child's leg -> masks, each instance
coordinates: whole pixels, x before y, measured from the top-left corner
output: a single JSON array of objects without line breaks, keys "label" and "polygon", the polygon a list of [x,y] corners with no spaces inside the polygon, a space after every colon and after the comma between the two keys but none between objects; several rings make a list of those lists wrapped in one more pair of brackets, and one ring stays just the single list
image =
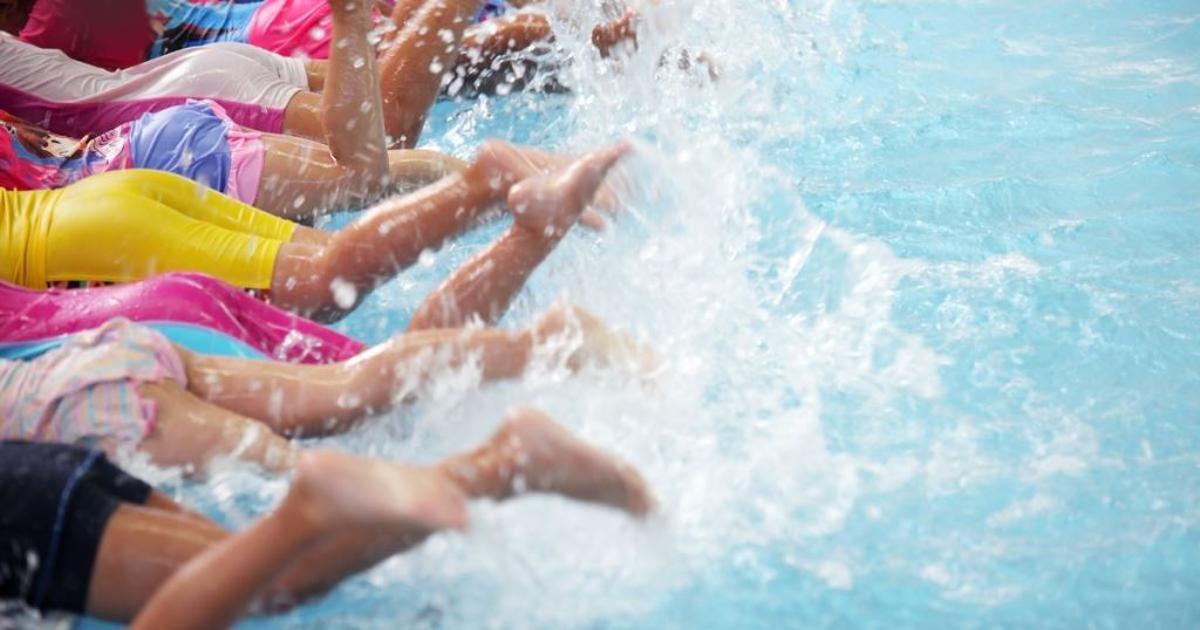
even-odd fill
[{"label": "child's leg", "polygon": [[[462,497],[504,499],[528,492],[550,492],[583,501],[608,505],[642,516],[653,507],[653,499],[640,476],[627,465],[588,446],[535,410],[513,411],[498,432],[478,449],[429,468],[420,469],[323,452],[304,453],[298,460],[296,481],[284,502],[274,512],[240,534],[230,536],[185,525],[160,529],[158,536],[115,536],[105,547],[119,550],[126,545],[167,546],[164,553],[142,552],[134,557],[164,557],[171,569],[200,552],[205,552],[173,575],[139,614],[135,627],[154,627],[165,619],[196,621],[199,627],[229,624],[259,595],[275,601],[285,598],[293,602],[331,587],[343,579],[421,542],[432,532],[444,527],[462,527],[467,522]],[[188,546],[171,534],[196,531]],[[147,593],[153,588],[125,586],[120,593]],[[118,523],[115,534],[146,530]],[[162,570],[143,579],[162,580]]]},{"label": "child's leg", "polygon": [[210,520],[201,514],[176,502],[165,494],[155,490],[150,495],[144,505],[146,508],[152,508],[176,514],[183,517],[199,520],[206,523]]},{"label": "child's leg", "polygon": [[[626,464],[585,444],[535,409],[511,411],[501,427],[488,441],[470,453],[448,459],[423,471],[449,480],[467,497],[503,500],[531,492],[552,493],[582,501],[611,506],[637,516],[645,515],[653,508],[654,500],[641,476]],[[428,529],[408,528],[383,532],[366,530],[347,532],[327,540],[301,558],[280,579],[279,590],[298,598],[310,596],[331,587],[344,576],[365,570],[385,559],[420,544],[431,533]],[[343,460],[343,466],[326,468],[329,480],[348,479],[350,462]]]},{"label": "child's leg", "polygon": [[443,77],[457,58],[459,44],[474,12],[479,8],[480,0],[428,0],[418,9],[411,0],[398,2],[392,16],[400,31],[389,43],[380,60],[385,125],[390,138],[398,147],[409,148],[415,146],[423,126],[425,116],[437,97]]},{"label": "child's leg", "polygon": [[87,599],[86,610],[89,615],[119,622],[127,622],[135,617],[152,595],[179,567],[228,536],[227,532],[204,517],[160,509],[147,502],[146,506],[124,503],[114,512],[105,529],[93,569]]},{"label": "child's leg", "polygon": [[354,162],[343,163],[336,159],[326,145],[306,139],[281,135],[263,135],[264,155],[262,177],[254,205],[275,215],[295,221],[309,221],[324,213],[338,209],[348,208],[364,199],[360,182],[373,175],[357,171]]},{"label": "child's leg", "polygon": [[[305,64],[311,89],[320,91],[300,91],[291,98],[284,111],[283,130],[285,134],[313,141],[323,141],[335,162],[346,171],[346,178],[338,183],[359,196],[376,194],[386,186],[388,171],[381,104],[374,52],[366,39],[371,26],[369,7],[361,3],[348,3],[338,0],[329,2],[334,24],[329,62]],[[269,188],[272,182],[265,178],[264,185]]]},{"label": "child's leg", "polygon": [[595,316],[575,307],[555,307],[526,331],[512,332],[493,329],[471,330],[434,330],[404,334],[368,350],[348,362],[331,365],[301,365],[200,355],[179,350],[188,376],[189,390],[200,398],[241,415],[260,420],[283,436],[327,435],[347,429],[360,419],[384,411],[412,397],[426,380],[443,368],[452,368],[472,359],[477,359],[485,381],[514,377],[523,372],[532,357],[534,342],[571,333],[579,336],[579,345],[568,349],[567,366],[577,368],[584,364],[630,364],[636,369],[650,369],[654,366],[653,354],[626,337],[609,329]]},{"label": "child's leg", "polygon": [[[326,145],[309,140],[285,135],[263,134],[264,158],[262,180],[254,205],[275,215],[297,221],[309,221],[325,212],[342,209],[356,209],[367,201],[360,183],[371,176],[335,159]],[[423,186],[466,168],[462,161],[437,152],[421,150],[393,150],[388,152],[389,180],[398,185]]]},{"label": "child's leg", "polygon": [[272,431],[270,427],[202,400],[172,382],[140,384],[139,393],[155,403],[157,410],[155,425],[150,435],[141,442],[139,449],[147,453],[156,464],[163,466],[184,466],[191,472],[203,473],[212,459],[218,456],[228,456],[256,463],[266,470],[276,472],[290,470],[295,454],[295,447]]},{"label": "child's leg", "polygon": [[[552,40],[554,34],[547,16],[541,13],[519,12],[492,19],[467,31],[461,51],[456,61],[455,74],[462,78],[472,93],[494,93],[501,84],[510,83],[511,87],[519,89],[524,82],[512,76],[514,63],[525,64],[523,77],[533,76],[537,70],[537,63],[529,56],[510,58],[508,63],[503,63],[505,57]],[[632,9],[627,9],[623,15],[610,22],[594,25],[591,34],[592,43],[602,57],[609,57],[618,46],[636,46],[636,21],[638,14]],[[570,14],[558,16],[570,21]]]},{"label": "child's leg", "polygon": [[416,393],[424,382],[440,369],[454,368],[478,356],[485,380],[515,377],[523,371],[532,354],[533,334],[528,331],[516,333],[493,329],[487,330],[441,330],[401,336],[368,350],[347,362],[329,365],[304,365],[201,355],[182,351],[191,393],[224,409],[259,420],[282,436],[303,437],[334,434],[346,430],[364,417],[383,412]]},{"label": "child's leg", "polygon": [[[384,128],[394,144],[400,147],[414,147],[417,141],[426,115],[437,96],[444,72],[457,57],[459,43],[474,11],[478,9],[479,0],[401,0],[396,3],[391,16],[398,30],[386,38],[383,52],[379,55],[380,65],[379,80],[382,90]],[[306,137],[320,137],[318,97],[312,93],[301,93],[289,103],[285,116],[285,128],[289,133]],[[330,64],[310,61],[306,66],[310,90],[323,92],[331,82],[334,71]]]},{"label": "child's leg", "polygon": [[523,408],[510,411],[498,431],[480,447],[469,453],[451,458],[440,463],[437,468],[452,479],[468,497],[504,500],[527,493],[551,493],[581,501],[605,505],[625,511],[635,516],[644,516],[654,508],[654,500],[643,479],[631,466],[586,444],[537,409]]},{"label": "child's leg", "polygon": [[[528,49],[539,43],[550,40],[552,36],[551,26],[546,16],[538,13],[526,13],[522,12],[497,17],[467,30],[454,70],[454,75],[462,80],[463,96],[496,93],[502,84],[514,90],[522,88],[526,80],[537,72],[537,65],[530,56],[515,56],[511,54]],[[524,66],[518,70],[518,64]]]},{"label": "child's leg", "polygon": [[622,143],[585,155],[556,175],[529,179],[513,188],[508,197],[514,216],[514,225],[489,248],[468,262],[435,290],[421,305],[410,322],[410,330],[459,327],[476,318],[492,324],[507,310],[509,304],[538,265],[545,259],[583,212],[612,166],[629,151],[629,144]]},{"label": "child's leg", "polygon": [[394,149],[389,151],[389,167],[393,182],[412,187],[428,185],[450,175],[464,172],[468,165],[465,161],[439,152],[416,149]]},{"label": "child's leg", "polygon": [[465,528],[467,516],[462,496],[451,482],[437,475],[397,465],[319,452],[307,454],[300,460],[295,481],[282,503],[272,512],[243,531],[212,544],[177,571],[154,594],[132,623],[132,628],[207,628],[231,626],[300,556],[324,538],[349,528],[382,529],[429,532],[448,527]]},{"label": "child's leg", "polygon": [[374,52],[366,39],[371,26],[369,0],[328,0],[333,18],[333,29],[329,71],[322,95],[322,124],[330,151],[338,162],[347,166],[359,176],[359,194],[375,194],[386,186],[388,173],[381,100]]},{"label": "child's leg", "polygon": [[[477,223],[496,201],[503,199],[513,184],[539,171],[523,157],[518,149],[493,141],[485,144],[472,164],[463,171],[414,193],[384,201],[367,210],[347,227],[332,235],[318,247],[290,244],[283,249],[275,267],[272,294],[278,305],[287,309],[327,319],[337,319],[346,314],[375,287],[416,261],[423,251],[440,247],[445,241],[460,234]],[[351,289],[351,302],[338,302],[332,288],[335,282]]]},{"label": "child's leg", "polygon": [[514,181],[524,181],[519,193],[508,197],[516,218],[515,225],[492,248],[463,267],[428,299],[413,319],[413,328],[457,327],[476,315],[490,321],[498,317],[531,273],[579,217],[611,167],[629,150],[625,142],[584,156],[553,177],[527,177],[539,170],[517,150],[493,141],[485,145],[475,163],[464,172],[400,200],[382,203],[330,238],[328,244],[317,247],[284,245],[273,272],[272,293],[281,307],[319,318],[337,319],[349,312],[376,287],[413,263],[424,249],[437,247],[478,220],[496,196],[506,194]]}]

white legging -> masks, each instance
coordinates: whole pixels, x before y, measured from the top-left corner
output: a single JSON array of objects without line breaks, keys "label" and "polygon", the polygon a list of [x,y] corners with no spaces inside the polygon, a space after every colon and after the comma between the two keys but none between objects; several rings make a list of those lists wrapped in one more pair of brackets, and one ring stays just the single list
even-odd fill
[{"label": "white legging", "polygon": [[273,133],[281,132],[284,109],[293,96],[308,85],[303,61],[287,58],[246,44],[221,43],[179,51],[114,73],[71,59],[60,51],[42,49],[0,32],[0,108],[59,134],[77,137],[99,133],[136,119],[146,112],[156,111],[194,99],[206,98],[219,102],[236,122],[247,127]]}]

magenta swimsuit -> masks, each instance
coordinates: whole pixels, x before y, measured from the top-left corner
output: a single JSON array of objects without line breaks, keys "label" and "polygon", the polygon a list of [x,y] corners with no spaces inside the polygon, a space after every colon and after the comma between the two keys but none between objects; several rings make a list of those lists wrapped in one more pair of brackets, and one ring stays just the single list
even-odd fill
[{"label": "magenta swimsuit", "polygon": [[50,339],[98,327],[117,316],[144,323],[165,322],[189,324],[213,330],[238,340],[274,359],[295,363],[324,364],[346,360],[362,351],[364,344],[319,324],[264,303],[221,281],[197,273],[169,273],[135,283],[83,289],[35,291],[0,282],[0,342],[20,342]]}]

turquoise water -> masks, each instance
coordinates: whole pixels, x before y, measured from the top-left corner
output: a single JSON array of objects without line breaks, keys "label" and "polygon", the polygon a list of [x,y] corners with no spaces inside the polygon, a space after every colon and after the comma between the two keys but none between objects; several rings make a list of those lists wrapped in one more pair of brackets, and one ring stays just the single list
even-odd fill
[{"label": "turquoise water", "polygon": [[[661,495],[662,517],[644,527],[607,512],[540,498],[475,507],[473,532],[443,536],[348,583],[320,602],[278,619],[247,622],[247,627],[830,627],[1196,627],[1200,622],[1200,172],[1200,3],[1181,1],[710,1],[660,11],[622,74],[589,60],[566,71],[575,96],[522,95],[439,105],[427,137],[433,145],[466,157],[488,135],[571,151],[626,134],[641,139],[628,211],[606,235],[577,232],[542,268],[503,325],[517,326],[563,296],[654,342],[667,360],[666,374],[649,386],[609,372],[570,377],[552,368],[480,393],[469,370],[438,379],[434,399],[331,442],[356,452],[426,461],[469,447],[491,431],[507,404],[535,403],[589,439],[635,462]],[[462,240],[374,295],[342,328],[374,342],[401,328],[423,292],[497,233],[498,225]],[[182,490],[233,525],[245,523],[283,488],[233,468],[203,487]],[[717,86],[656,68],[657,50],[680,39],[719,58],[725,76]]]}]

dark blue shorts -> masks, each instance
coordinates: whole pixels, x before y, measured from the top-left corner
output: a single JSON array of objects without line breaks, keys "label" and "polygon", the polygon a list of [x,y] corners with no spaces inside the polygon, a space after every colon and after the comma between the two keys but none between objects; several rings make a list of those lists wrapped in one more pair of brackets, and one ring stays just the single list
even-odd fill
[{"label": "dark blue shorts", "polygon": [[145,504],[153,490],[145,482],[130,476],[109,462],[100,451],[68,445],[17,441],[0,441],[0,599],[19,599],[38,609],[84,613],[92,572],[105,529],[113,514],[122,503]]}]

